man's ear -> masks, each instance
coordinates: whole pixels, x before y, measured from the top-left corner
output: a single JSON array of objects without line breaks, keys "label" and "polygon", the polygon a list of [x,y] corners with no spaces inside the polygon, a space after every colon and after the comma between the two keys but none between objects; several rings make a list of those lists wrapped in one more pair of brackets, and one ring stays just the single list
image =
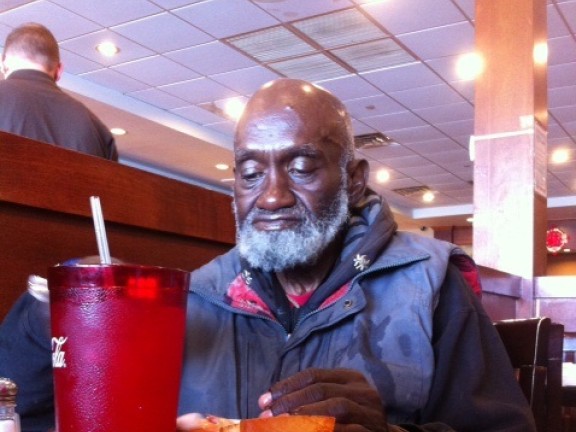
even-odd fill
[{"label": "man's ear", "polygon": [[356,205],[363,197],[368,183],[369,175],[369,163],[364,159],[356,159],[348,163],[347,171],[349,176],[348,181],[348,187],[349,205],[352,206]]},{"label": "man's ear", "polygon": [[57,67],[54,73],[54,79],[56,83],[61,77],[63,72],[63,64],[60,62]]}]

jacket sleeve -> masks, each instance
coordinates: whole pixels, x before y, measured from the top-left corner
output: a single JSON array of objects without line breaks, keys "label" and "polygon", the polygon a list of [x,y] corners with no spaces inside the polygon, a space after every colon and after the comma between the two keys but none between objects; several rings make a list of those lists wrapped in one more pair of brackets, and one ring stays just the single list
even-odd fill
[{"label": "jacket sleeve", "polygon": [[24,293],[13,306],[0,326],[0,376],[9,378],[17,384],[18,390],[16,411],[20,414],[23,432],[32,431],[46,431],[54,426],[54,413],[50,335],[49,304],[38,301],[28,293]]},{"label": "jacket sleeve", "polygon": [[452,264],[448,270],[434,315],[433,346],[436,364],[435,373],[428,401],[421,413],[421,420],[418,425],[399,425],[408,431],[443,432],[455,431],[510,432],[528,432],[536,430],[530,408],[514,376],[513,370],[504,347],[489,317],[459,271]]}]

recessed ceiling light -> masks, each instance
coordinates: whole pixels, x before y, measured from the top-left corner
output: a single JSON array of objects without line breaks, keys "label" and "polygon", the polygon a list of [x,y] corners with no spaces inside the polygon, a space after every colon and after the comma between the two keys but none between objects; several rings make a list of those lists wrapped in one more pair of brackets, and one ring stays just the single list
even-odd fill
[{"label": "recessed ceiling light", "polygon": [[551,158],[551,162],[555,164],[561,164],[567,162],[569,159],[569,151],[566,149],[557,149],[552,153]]},{"label": "recessed ceiling light", "polygon": [[231,98],[225,102],[223,110],[225,114],[229,118],[234,120],[238,120],[242,114],[244,110],[245,106],[245,102],[241,99],[237,98]]},{"label": "recessed ceiling light", "polygon": [[125,129],[116,127],[115,128],[111,128],[110,131],[113,135],[119,136],[126,135],[127,133],[127,131]]},{"label": "recessed ceiling light", "polygon": [[458,59],[456,67],[456,71],[461,80],[473,80],[479,76],[483,72],[484,68],[484,61],[483,57],[479,53],[472,53],[464,54]]},{"label": "recessed ceiling light", "polygon": [[379,183],[385,183],[389,181],[390,179],[390,172],[386,169],[379,169],[376,173],[376,181]]},{"label": "recessed ceiling light", "polygon": [[465,220],[468,221],[466,222],[473,223],[474,219],[473,217],[469,217]]},{"label": "recessed ceiling light", "polygon": [[119,53],[120,49],[112,42],[108,41],[100,43],[96,46],[96,50],[106,57],[111,57]]},{"label": "recessed ceiling light", "polygon": [[425,202],[430,202],[434,201],[435,197],[434,193],[430,191],[428,191],[423,194],[422,199]]},{"label": "recessed ceiling light", "polygon": [[219,163],[215,165],[215,168],[223,171],[229,169],[229,165],[224,163]]}]

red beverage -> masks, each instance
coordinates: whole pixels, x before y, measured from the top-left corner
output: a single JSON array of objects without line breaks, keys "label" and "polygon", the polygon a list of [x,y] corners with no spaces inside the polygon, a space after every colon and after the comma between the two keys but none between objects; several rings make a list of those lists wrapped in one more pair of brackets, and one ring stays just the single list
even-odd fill
[{"label": "red beverage", "polygon": [[184,343],[186,303],[189,277],[187,272],[157,267],[122,265],[53,266],[48,272],[51,309],[52,351],[55,388],[56,424],[58,432],[175,432]]}]

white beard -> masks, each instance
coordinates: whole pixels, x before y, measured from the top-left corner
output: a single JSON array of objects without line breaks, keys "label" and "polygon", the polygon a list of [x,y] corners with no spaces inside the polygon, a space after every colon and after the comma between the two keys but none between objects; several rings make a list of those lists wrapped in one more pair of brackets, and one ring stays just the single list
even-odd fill
[{"label": "white beard", "polygon": [[[317,217],[312,214],[298,201],[296,205],[298,213],[303,216],[303,222],[294,228],[277,231],[261,231],[254,228],[253,221],[256,215],[268,212],[256,208],[252,210],[241,224],[237,224],[237,242],[240,255],[253,267],[267,272],[272,271],[277,272],[303,265],[309,265],[314,263],[325,249],[334,239],[348,218],[348,206],[349,202],[346,187],[342,187],[326,211]],[[234,203],[234,209],[238,220],[236,207]]]}]

